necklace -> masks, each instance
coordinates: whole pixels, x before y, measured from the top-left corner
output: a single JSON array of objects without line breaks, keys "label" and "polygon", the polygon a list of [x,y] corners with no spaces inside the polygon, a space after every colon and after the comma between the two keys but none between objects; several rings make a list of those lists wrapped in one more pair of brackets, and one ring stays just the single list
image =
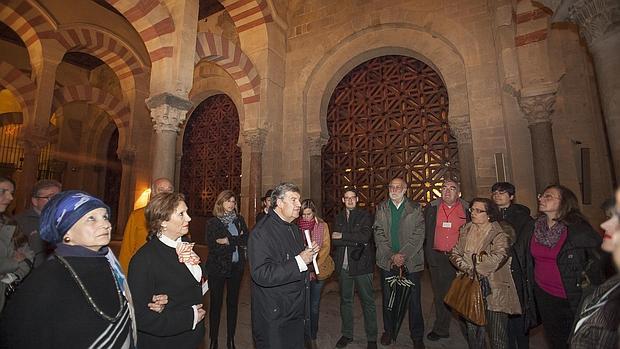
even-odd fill
[{"label": "necklace", "polygon": [[99,308],[81,280],[65,258],[57,255],[54,255],[59,261],[69,272],[72,277],[76,282],[89,303],[95,312],[107,321],[114,322],[118,321],[122,314],[124,308],[120,289],[116,281],[114,282],[116,289],[119,302],[120,308],[117,314],[113,317],[106,314]]}]

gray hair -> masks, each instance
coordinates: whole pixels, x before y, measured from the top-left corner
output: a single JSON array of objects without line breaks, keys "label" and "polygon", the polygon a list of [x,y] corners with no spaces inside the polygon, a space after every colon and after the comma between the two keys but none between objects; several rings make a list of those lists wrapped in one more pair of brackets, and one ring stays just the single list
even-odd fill
[{"label": "gray hair", "polygon": [[277,199],[283,200],[286,193],[293,192],[301,194],[300,190],[298,186],[292,183],[288,182],[284,182],[277,185],[273,190],[271,197],[272,201],[271,206],[272,209],[275,209],[277,204]]}]

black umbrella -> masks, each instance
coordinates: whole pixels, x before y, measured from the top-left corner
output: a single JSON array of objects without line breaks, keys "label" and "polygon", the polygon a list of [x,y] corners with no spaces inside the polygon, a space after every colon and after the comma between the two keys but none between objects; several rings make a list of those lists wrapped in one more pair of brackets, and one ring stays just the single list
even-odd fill
[{"label": "black umbrella", "polygon": [[401,267],[398,275],[391,276],[386,278],[386,283],[390,292],[390,296],[387,308],[390,315],[388,327],[394,341],[395,341],[397,337],[409,305],[412,288],[415,284],[404,276],[408,273]]}]

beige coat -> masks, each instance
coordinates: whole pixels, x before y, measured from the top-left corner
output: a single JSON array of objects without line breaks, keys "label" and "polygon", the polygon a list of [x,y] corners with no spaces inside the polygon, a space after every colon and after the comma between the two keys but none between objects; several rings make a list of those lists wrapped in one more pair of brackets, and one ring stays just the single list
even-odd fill
[{"label": "beige coat", "polygon": [[[476,270],[480,276],[488,277],[491,290],[491,294],[487,296],[487,308],[492,311],[513,314],[521,314],[521,308],[510,268],[511,262],[511,258],[509,255],[509,249],[514,240],[514,231],[510,226],[501,225],[497,222],[493,222],[489,231],[483,241],[479,259],[476,265]],[[470,231],[474,224],[470,222],[461,227],[459,239],[457,243],[451,252],[450,260],[456,267],[460,273],[471,273],[473,269],[472,258],[465,253],[465,248]]]}]

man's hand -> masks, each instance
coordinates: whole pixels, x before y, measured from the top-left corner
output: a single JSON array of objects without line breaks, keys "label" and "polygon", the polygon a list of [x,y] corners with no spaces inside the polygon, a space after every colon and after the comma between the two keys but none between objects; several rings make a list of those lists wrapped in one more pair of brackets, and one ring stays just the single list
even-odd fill
[{"label": "man's hand", "polygon": [[205,316],[206,312],[203,308],[202,310],[203,305],[201,304],[197,304],[196,307],[197,313],[198,315],[197,322],[199,322],[203,320]]},{"label": "man's hand", "polygon": [[230,244],[228,239],[229,238],[226,237],[222,238],[216,239],[216,243],[223,245],[228,245]]},{"label": "man's hand", "polygon": [[392,264],[393,264],[398,267],[402,267],[405,263],[405,257],[403,254],[397,253],[393,255],[392,254],[391,260]]},{"label": "man's hand", "polygon": [[311,263],[314,255],[315,255],[319,252],[320,248],[314,243],[313,243],[311,248],[307,248],[299,254],[303,261],[307,264]]},{"label": "man's hand", "polygon": [[332,239],[342,239],[342,233],[338,232],[333,232],[332,235]]},{"label": "man's hand", "polygon": [[20,262],[23,261],[26,257],[26,255],[20,251],[19,250],[15,250],[14,253],[13,258],[16,262]]},{"label": "man's hand", "polygon": [[165,306],[168,302],[168,296],[165,294],[161,294],[159,295],[153,295],[152,298],[153,303],[148,303],[147,305],[150,310],[160,313],[164,310]]}]

